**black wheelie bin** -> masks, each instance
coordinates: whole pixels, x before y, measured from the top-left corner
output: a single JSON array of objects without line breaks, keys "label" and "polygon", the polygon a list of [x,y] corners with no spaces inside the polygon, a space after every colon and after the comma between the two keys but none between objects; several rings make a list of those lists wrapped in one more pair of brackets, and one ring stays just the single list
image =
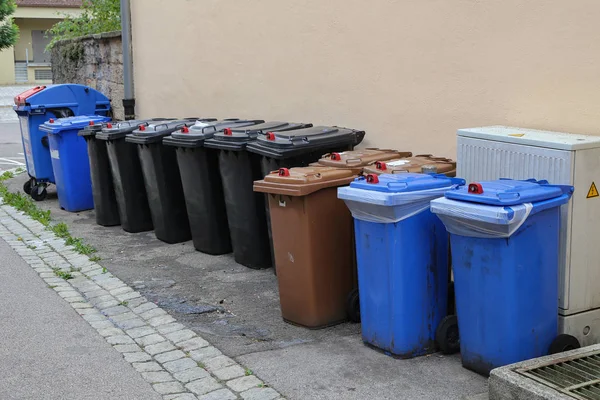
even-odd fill
[{"label": "black wheelie bin", "polygon": [[175,147],[183,188],[194,248],[204,253],[215,255],[231,253],[232,249],[221,178],[219,171],[218,151],[214,149],[208,149],[204,147],[205,140],[212,138],[216,132],[221,131],[226,128],[238,128],[257,124],[256,121],[229,119],[209,122],[200,120],[190,127],[183,127],[163,139],[163,144]]},{"label": "black wheelie bin", "polygon": [[205,141],[205,147],[219,149],[219,168],[222,179],[225,202],[234,256],[236,262],[247,267],[255,269],[268,268],[272,266],[272,259],[265,212],[266,208],[264,194],[253,192],[253,181],[263,179],[263,175],[259,155],[245,151],[247,144],[251,142],[260,134],[268,132],[290,131],[309,126],[311,124],[276,122],[267,122],[249,127],[235,128],[229,128],[215,134],[213,138]]},{"label": "black wheelie bin", "polygon": [[179,243],[191,239],[191,234],[179,169],[177,162],[175,148],[171,146],[164,146],[162,142],[163,138],[180,129],[184,126],[192,126],[196,121],[190,119],[155,122],[145,125],[141,125],[130,134],[126,136],[126,142],[136,144],[141,164],[143,178],[146,188],[149,206],[156,237],[160,240],[169,243]]},{"label": "black wheelie bin", "polygon": [[[103,124],[101,131],[96,133],[95,138],[97,142],[104,142],[106,147],[112,181],[111,185],[113,189],[120,218],[121,226],[126,232],[135,233],[153,230],[153,226],[137,148],[135,144],[126,142],[125,137],[142,125],[146,125],[157,120],[130,120]],[[105,192],[109,191],[106,179],[107,170],[103,168],[97,170],[96,174],[103,174],[100,186],[93,183],[94,197],[98,187]],[[92,177],[95,172],[92,168]]]},{"label": "black wheelie bin", "polygon": [[[262,175],[261,179],[280,168],[301,167],[306,166],[319,159],[324,154],[329,152],[351,150],[357,145],[361,143],[365,135],[365,131],[336,127],[319,126],[315,127],[310,126],[303,129],[284,131],[266,130],[258,134],[257,139],[247,144],[247,150],[260,158]],[[272,242],[272,234],[270,216],[268,206],[268,201],[265,201],[266,216],[269,244],[272,260],[275,260]]]},{"label": "black wheelie bin", "polygon": [[92,193],[94,204],[94,210],[97,224],[103,226],[114,226],[120,224],[120,216],[113,183],[113,179],[105,141],[99,141],[96,137],[102,130],[104,124],[95,124],[90,120],[90,124],[79,132],[78,135],[83,137],[86,141],[89,159],[92,188]]}]

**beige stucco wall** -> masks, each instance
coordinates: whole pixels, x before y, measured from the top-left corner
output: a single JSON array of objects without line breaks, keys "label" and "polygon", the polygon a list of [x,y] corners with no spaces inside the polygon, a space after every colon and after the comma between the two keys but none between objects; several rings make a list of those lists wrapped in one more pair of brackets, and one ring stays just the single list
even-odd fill
[{"label": "beige stucco wall", "polygon": [[14,53],[12,48],[5,50],[0,52],[0,85],[12,84],[15,80],[14,61]]},{"label": "beige stucco wall", "polygon": [[26,61],[26,49],[28,49],[29,61],[33,61],[32,30],[46,30],[51,28],[56,23],[60,21],[60,19],[24,19],[18,18],[14,20],[19,27],[19,39],[14,47],[15,59],[18,61]]},{"label": "beige stucco wall", "polygon": [[18,18],[59,18],[61,19],[65,16],[77,16],[82,14],[82,10],[78,8],[66,8],[44,7],[17,7],[13,17]]},{"label": "beige stucco wall", "polygon": [[596,0],[549,1],[545,0],[256,0],[250,1],[228,0],[132,0],[132,15],[135,83],[137,110],[141,117],[198,115],[222,117],[255,117],[343,125],[367,130],[367,144],[455,156],[455,129],[486,124],[506,124],[600,135],[600,2]]}]

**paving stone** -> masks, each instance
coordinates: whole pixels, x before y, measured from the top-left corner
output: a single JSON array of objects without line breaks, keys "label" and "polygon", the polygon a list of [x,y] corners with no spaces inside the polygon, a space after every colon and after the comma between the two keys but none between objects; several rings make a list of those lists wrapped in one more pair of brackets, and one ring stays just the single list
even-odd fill
[{"label": "paving stone", "polygon": [[162,398],[165,400],[197,400],[196,396],[190,393],[181,393],[179,394],[167,395]]},{"label": "paving stone", "polygon": [[134,328],[126,331],[127,334],[134,339],[149,335],[157,333],[156,332],[156,330],[152,328],[147,326],[142,326],[144,327]]},{"label": "paving stone", "polygon": [[156,317],[149,320],[148,319],[148,324],[155,327],[165,324],[170,323],[175,321],[175,319],[169,315],[164,315],[162,316]]},{"label": "paving stone", "polygon": [[110,294],[114,296],[121,294],[127,293],[129,292],[133,292],[133,289],[127,286],[123,286],[125,287],[121,287],[111,290],[110,289]]},{"label": "paving stone", "polygon": [[167,394],[180,393],[184,391],[186,391],[185,390],[182,385],[178,382],[174,381],[170,382],[158,383],[152,385],[155,391],[159,393],[160,394]]},{"label": "paving stone", "polygon": [[82,316],[83,319],[89,322],[100,321],[108,321],[106,317],[100,313],[98,312],[96,313],[85,315]]},{"label": "paving stone", "polygon": [[196,362],[190,358],[185,357],[180,359],[163,363],[163,367],[169,372],[174,373],[181,372],[194,367],[198,366]]},{"label": "paving stone", "polygon": [[232,365],[227,367],[213,371],[213,374],[220,380],[224,381],[244,376],[245,374],[245,370],[241,366],[237,365]]},{"label": "paving stone", "polygon": [[150,334],[152,335],[145,336],[135,339],[135,340],[139,345],[143,346],[147,346],[166,341],[164,337],[158,334]]},{"label": "paving stone", "polygon": [[141,297],[141,294],[138,292],[129,292],[131,293],[127,293],[114,296],[119,300],[123,302],[132,300],[133,299]]},{"label": "paving stone", "polygon": [[107,337],[106,340],[109,344],[115,345],[120,344],[122,345],[133,344],[136,343],[129,336],[122,334],[120,335]]},{"label": "paving stone", "polygon": [[97,329],[110,328],[115,326],[109,321],[105,319],[97,321],[89,321],[89,323],[93,328]]},{"label": "paving stone", "polygon": [[103,289],[99,289],[101,290],[97,290],[89,292],[84,292],[85,297],[86,297],[91,300],[92,299],[103,296],[110,296],[110,297],[107,298],[99,301],[104,301],[112,299],[108,291],[107,291]]},{"label": "paving stone", "polygon": [[117,306],[120,303],[116,300],[109,300],[99,303],[98,303],[94,306],[98,309],[102,311],[103,310]]},{"label": "paving stone", "polygon": [[131,309],[134,313],[139,314],[149,311],[158,307],[155,303],[150,302],[146,302],[142,304]]},{"label": "paving stone", "polygon": [[223,388],[214,378],[210,377],[206,377],[189,383],[185,385],[186,388],[197,395],[202,395]]},{"label": "paving stone", "polygon": [[[94,297],[89,297],[87,293],[84,293],[85,296],[89,298],[90,303],[96,305],[107,302],[112,301],[116,301],[116,299],[105,291],[103,291],[103,292],[108,294],[106,294]],[[95,293],[97,292],[92,292]]]},{"label": "paving stone", "polygon": [[85,301],[83,298],[79,298],[82,300],[78,300],[77,298],[71,298],[68,300],[74,299],[73,301],[69,301],[74,309],[93,308],[93,306]]},{"label": "paving stone", "polygon": [[110,319],[116,323],[121,322],[132,319],[138,319],[136,314],[135,314],[132,312],[129,312],[125,313],[112,316],[110,316]]},{"label": "paving stone", "polygon": [[139,352],[143,350],[137,345],[133,344],[121,344],[119,345],[114,345],[113,348],[122,353]]},{"label": "paving stone", "polygon": [[123,306],[118,306],[103,310],[103,314],[107,316],[114,316],[130,312],[128,308]]},{"label": "paving stone", "polygon": [[144,349],[148,354],[153,355],[154,355],[174,350],[176,349],[172,343],[166,341],[164,342],[148,346],[147,345]]},{"label": "paving stone", "polygon": [[207,369],[213,371],[224,368],[231,365],[235,365],[236,363],[234,360],[226,356],[222,355],[221,355],[205,361],[204,363]]},{"label": "paving stone", "polygon": [[[141,372],[162,371],[163,369],[159,364],[153,361],[149,361],[151,362],[133,362],[132,365],[136,371]],[[125,353],[124,355],[126,356],[132,354],[138,354],[136,353]]]},{"label": "paving stone", "polygon": [[79,297],[81,296],[80,293],[74,290],[70,290],[72,291],[64,291],[58,292],[58,295],[63,298],[74,297]]},{"label": "paving stone", "polygon": [[90,308],[86,309],[79,309],[75,310],[79,315],[84,316],[91,316],[102,315],[94,308]]},{"label": "paving stone", "polygon": [[216,348],[212,346],[205,347],[195,350],[189,352],[190,357],[196,361],[205,363],[205,361],[223,354]]},{"label": "paving stone", "polygon": [[141,373],[142,376],[147,382],[152,383],[168,382],[173,380],[173,377],[168,372],[162,371],[155,371],[153,372],[145,372]]},{"label": "paving stone", "polygon": [[196,349],[209,346],[209,343],[200,337],[198,336],[196,337],[191,339],[177,344],[182,350],[187,352],[188,351],[196,350]]},{"label": "paving stone", "polygon": [[144,320],[149,320],[156,317],[165,316],[163,315],[168,315],[167,312],[159,308],[155,308],[148,311],[139,314],[141,318],[146,319]]},{"label": "paving stone", "polygon": [[185,353],[184,353],[180,350],[173,350],[175,351],[171,351],[155,355],[154,358],[157,361],[161,363],[165,363],[171,361],[183,358],[185,357]]},{"label": "paving stone", "polygon": [[178,372],[172,375],[179,381],[183,383],[187,383],[192,381],[210,376],[208,372],[202,368],[195,366],[197,367],[190,368],[184,371]]},{"label": "paving stone", "polygon": [[107,328],[99,329],[98,332],[101,336],[106,337],[110,336],[123,335],[124,333],[122,330],[114,327],[111,327]]},{"label": "paving stone", "polygon": [[147,300],[143,297],[139,297],[137,298],[136,298],[128,300],[128,306],[131,310],[132,309],[147,302]]},{"label": "paving stone", "polygon": [[124,353],[124,357],[127,362],[134,363],[138,363],[152,360],[152,357],[148,354],[142,351],[141,352],[129,353]]},{"label": "paving stone", "polygon": [[278,392],[271,388],[254,388],[241,393],[240,392],[241,397],[245,400],[273,400],[279,398],[280,396]]},{"label": "paving stone", "polygon": [[185,328],[185,326],[180,323],[174,322],[176,323],[171,323],[163,325],[157,327],[157,331],[162,334],[165,334],[180,330]]},{"label": "paving stone", "polygon": [[226,384],[228,387],[237,392],[242,392],[254,388],[259,387],[257,386],[263,382],[253,375],[245,376],[235,379],[228,381]]},{"label": "paving stone", "polygon": [[237,396],[229,390],[224,388],[225,389],[220,389],[209,393],[198,397],[199,400],[233,400],[237,399]]},{"label": "paving stone", "polygon": [[131,319],[124,321],[116,323],[115,324],[120,328],[124,330],[128,330],[134,328],[140,327],[147,326],[146,322],[139,318],[134,318],[136,319]]},{"label": "paving stone", "polygon": [[80,308],[78,309],[85,308],[93,308],[92,305],[89,305],[89,307],[76,307],[72,304],[76,303],[83,303],[88,304],[84,298],[80,296],[78,297],[70,297],[63,299],[69,303],[71,303],[74,309],[75,308]]},{"label": "paving stone", "polygon": [[90,270],[85,272],[87,276],[93,278],[102,274],[104,274],[104,270],[101,268],[96,269]]},{"label": "paving stone", "polygon": [[196,333],[188,329],[183,329],[177,331],[166,334],[165,335],[166,338],[177,344],[177,343],[181,342],[186,341],[195,337]]}]

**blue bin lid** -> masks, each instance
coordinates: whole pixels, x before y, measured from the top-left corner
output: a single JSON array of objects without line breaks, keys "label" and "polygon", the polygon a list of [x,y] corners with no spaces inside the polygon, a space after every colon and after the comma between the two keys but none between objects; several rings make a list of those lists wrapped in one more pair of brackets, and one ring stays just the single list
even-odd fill
[{"label": "blue bin lid", "polygon": [[102,93],[90,87],[77,84],[56,84],[58,85],[41,86],[37,86],[22,93],[15,97],[13,109],[20,113],[32,112],[43,113],[47,110],[58,109],[70,109],[74,115],[83,115],[102,114],[107,113],[110,109],[110,100]]},{"label": "blue bin lid", "polygon": [[401,173],[403,174],[395,174],[369,175],[359,178],[349,184],[351,188],[388,193],[412,192],[450,187],[457,184],[464,184],[464,180],[455,178],[450,178],[443,174]]},{"label": "blue bin lid", "polygon": [[533,179],[524,181],[520,180],[504,179],[499,180],[476,182],[465,186],[456,188],[445,193],[445,197],[449,199],[464,201],[488,205],[504,206],[508,206],[541,201],[558,197],[565,193],[570,192],[569,187],[554,185],[549,185],[547,181],[537,181]]},{"label": "blue bin lid", "polygon": [[111,120],[109,117],[94,115],[89,115],[87,116],[80,116],[61,118],[55,120],[51,119],[40,126],[40,130],[54,134],[69,130],[80,130],[90,125],[91,121],[95,124],[102,124],[103,122],[107,122]]}]

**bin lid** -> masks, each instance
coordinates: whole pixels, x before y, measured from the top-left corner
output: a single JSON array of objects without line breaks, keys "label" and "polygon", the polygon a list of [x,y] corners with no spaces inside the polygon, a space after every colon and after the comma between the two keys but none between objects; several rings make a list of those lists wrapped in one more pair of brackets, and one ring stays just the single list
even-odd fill
[{"label": "bin lid", "polygon": [[88,137],[94,137],[102,130],[103,126],[105,123],[98,124],[93,121],[89,121],[88,125],[81,129],[78,133],[79,136]]},{"label": "bin lid", "polygon": [[284,168],[272,172],[262,180],[254,182],[254,191],[259,192],[295,196],[304,196],[325,188],[336,187],[347,185],[357,177],[358,173],[350,169],[340,169],[328,167],[316,166],[318,167],[308,167]]},{"label": "bin lid", "polygon": [[[229,139],[234,142],[242,136],[247,135],[251,135],[253,130],[257,127],[268,124],[261,124],[257,125],[255,120],[226,119],[212,122],[198,122],[192,126],[186,129],[182,128],[163,140],[164,144],[182,147],[186,147],[191,148],[204,146],[206,140],[213,138],[216,134],[225,136]],[[211,147],[219,147],[217,144]],[[277,123],[284,125],[288,123]]]},{"label": "bin lid", "polygon": [[351,188],[388,193],[399,193],[420,191],[444,188],[449,188],[454,185],[464,183],[464,179],[450,178],[442,174],[403,173],[405,174],[395,174],[369,175],[355,179],[350,185]]},{"label": "bin lid", "polygon": [[88,86],[76,84],[56,84],[58,85],[37,86],[22,93],[14,98],[15,104],[13,108],[18,113],[34,111],[37,114],[43,114],[47,110],[68,109],[72,111],[74,115],[105,115],[110,109],[110,100],[102,93]]},{"label": "bin lid", "polygon": [[256,140],[248,145],[248,151],[277,159],[292,157],[304,153],[316,151],[320,148],[329,148],[332,146],[356,146],[362,141],[365,135],[364,131],[339,127],[317,126],[301,129],[272,131],[266,130],[259,133]]},{"label": "bin lid", "polygon": [[51,119],[40,126],[40,130],[53,134],[56,134],[65,131],[75,130],[78,131],[83,129],[92,123],[100,125],[104,122],[110,121],[109,117],[94,115],[85,115],[79,116],[55,119]]},{"label": "bin lid", "polygon": [[[169,135],[173,132],[185,126],[188,127],[197,122],[197,119],[180,119],[178,120],[152,121],[146,124],[141,124],[130,134],[126,135],[126,141],[139,144],[144,144],[161,142],[164,137]],[[208,121],[215,120],[209,118]]]},{"label": "bin lid", "polygon": [[456,162],[450,159],[443,157],[438,157],[428,154],[426,155],[418,155],[411,157],[405,157],[386,160],[377,160],[364,167],[364,174],[391,174],[411,172],[412,173],[442,173],[453,178],[456,174]]},{"label": "bin lid", "polygon": [[400,152],[396,150],[388,149],[369,148],[342,152],[334,152],[326,154],[318,161],[318,164],[328,166],[339,168],[354,168],[367,166],[369,164],[376,161],[383,161],[398,158],[412,156],[412,152]]},{"label": "bin lid", "polygon": [[463,187],[458,188],[446,192],[445,197],[449,199],[458,200],[488,205],[507,206],[533,202],[545,200],[560,196],[565,192],[565,187],[557,185],[549,185],[547,181],[525,180],[499,179],[501,180],[475,182]]},{"label": "bin lid", "polygon": [[96,134],[96,138],[102,140],[113,140],[121,138],[131,133],[141,125],[147,126],[151,123],[156,123],[159,121],[169,121],[176,120],[173,118],[154,118],[150,119],[143,119],[122,121],[105,123],[102,127],[102,130]]}]

